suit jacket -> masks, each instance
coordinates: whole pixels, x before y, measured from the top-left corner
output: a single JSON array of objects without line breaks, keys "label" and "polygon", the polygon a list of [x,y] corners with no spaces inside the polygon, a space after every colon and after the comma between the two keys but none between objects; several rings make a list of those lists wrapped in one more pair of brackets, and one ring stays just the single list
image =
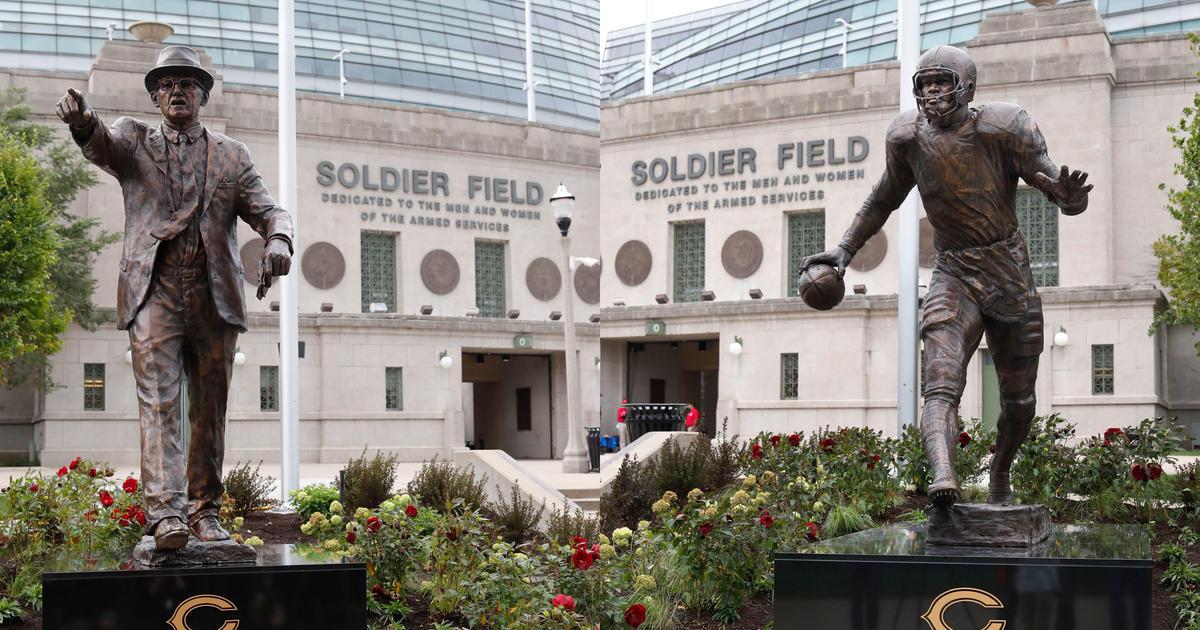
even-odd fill
[{"label": "suit jacket", "polygon": [[[118,329],[126,329],[146,298],[160,242],[150,234],[153,230],[170,219],[174,210],[171,199],[166,142],[160,128],[129,117],[121,117],[110,128],[94,117],[90,136],[85,129],[73,133],[86,158],[120,181],[125,205],[124,243],[120,268],[117,305]],[[199,229],[207,258],[210,285],[216,307],[222,319],[242,332],[246,330],[243,272],[236,235],[236,218],[241,217],[265,240],[281,235],[292,247],[293,223],[289,214],[274,201],[263,184],[244,144],[206,128],[208,141],[205,186],[201,197]]]}]

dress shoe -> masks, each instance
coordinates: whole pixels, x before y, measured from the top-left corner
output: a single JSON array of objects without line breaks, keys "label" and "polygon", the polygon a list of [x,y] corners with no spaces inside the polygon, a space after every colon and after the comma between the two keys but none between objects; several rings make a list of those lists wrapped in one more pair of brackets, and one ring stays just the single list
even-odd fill
[{"label": "dress shoe", "polygon": [[205,542],[221,541],[230,539],[230,535],[220,524],[216,516],[210,515],[204,515],[192,521],[191,526],[192,531],[198,540]]},{"label": "dress shoe", "polygon": [[188,528],[179,517],[167,517],[159,522],[156,526],[153,534],[156,548],[160,550],[173,550],[185,547],[189,539]]}]

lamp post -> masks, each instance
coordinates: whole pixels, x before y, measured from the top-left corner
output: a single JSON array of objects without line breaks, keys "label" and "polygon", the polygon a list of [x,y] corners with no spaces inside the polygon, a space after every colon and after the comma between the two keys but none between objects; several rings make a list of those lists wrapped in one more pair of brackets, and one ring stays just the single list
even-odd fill
[{"label": "lamp post", "polygon": [[561,234],[562,251],[564,266],[567,273],[564,314],[564,327],[566,366],[568,438],[563,457],[563,473],[586,473],[590,468],[585,448],[581,436],[583,428],[577,412],[578,390],[578,359],[576,353],[575,324],[571,291],[572,284],[571,279],[570,241],[568,234],[575,197],[560,183],[550,200],[556,222]]},{"label": "lamp post", "polygon": [[344,99],[344,88],[347,82],[344,70],[344,58],[347,53],[351,51],[347,49],[343,49],[331,58],[339,62],[339,98]]}]

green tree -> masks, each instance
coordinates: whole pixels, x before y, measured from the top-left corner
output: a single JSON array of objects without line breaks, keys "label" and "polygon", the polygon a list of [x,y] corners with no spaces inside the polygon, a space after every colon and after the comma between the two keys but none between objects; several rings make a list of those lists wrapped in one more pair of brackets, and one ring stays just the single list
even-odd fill
[{"label": "green tree", "polygon": [[[1152,248],[1159,261],[1158,281],[1171,293],[1170,307],[1156,317],[1151,332],[1161,325],[1189,324],[1200,331],[1200,92],[1194,95],[1192,105],[1184,108],[1178,125],[1169,127],[1174,145],[1180,152],[1180,160],[1175,166],[1174,173],[1183,177],[1186,184],[1182,189],[1169,188],[1167,210],[1181,224],[1179,233],[1162,235]],[[1200,40],[1196,33],[1190,33],[1192,51],[1197,51]],[[1200,355],[1200,341],[1195,346]],[[1166,184],[1160,184],[1159,189],[1166,189]]]},{"label": "green tree", "polygon": [[[95,184],[96,176],[73,143],[57,137],[55,128],[32,121],[30,107],[24,103],[24,90],[9,88],[0,98],[0,135],[10,138],[33,162],[37,178],[42,182],[41,195],[50,214],[50,224],[56,237],[55,245],[48,269],[48,289],[53,322],[65,318],[90,331],[111,318],[111,312],[97,308],[91,300],[96,285],[92,270],[95,258],[104,247],[120,239],[120,235],[96,229],[100,219],[73,215],[67,210],[79,192]],[[10,357],[0,353],[0,382],[11,386],[31,381],[42,391],[53,386],[47,357],[59,348],[55,346],[30,346]],[[64,325],[54,335],[66,331]]]},{"label": "green tree", "polygon": [[28,149],[11,137],[0,133],[0,369],[0,378],[4,378],[10,366],[22,357],[33,353],[48,354],[57,351],[61,345],[58,335],[65,331],[70,319],[69,314],[55,311],[52,304],[53,294],[50,284],[50,271],[56,260],[55,253],[59,245],[53,220],[53,212],[46,196],[46,185],[36,161],[29,155]]}]

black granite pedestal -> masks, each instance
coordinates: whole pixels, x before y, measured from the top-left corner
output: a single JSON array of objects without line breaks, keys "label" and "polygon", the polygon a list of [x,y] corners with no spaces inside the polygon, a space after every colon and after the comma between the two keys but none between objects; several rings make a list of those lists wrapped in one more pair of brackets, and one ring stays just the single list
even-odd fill
[{"label": "black granite pedestal", "polygon": [[275,545],[258,547],[257,559],[253,564],[139,568],[130,554],[87,557],[63,557],[43,574],[43,630],[221,629],[256,630],[283,628],[290,630],[319,630],[365,627],[365,565],[320,550],[307,551],[305,546]]},{"label": "black granite pedestal", "polygon": [[926,524],[895,524],[824,541],[809,548],[809,553],[777,553],[775,559],[775,628],[815,630],[1147,630],[1151,629],[1151,554],[1148,534],[1143,527],[1118,525],[1054,526],[1050,538],[1037,546],[1022,548],[985,548],[928,546]]}]

